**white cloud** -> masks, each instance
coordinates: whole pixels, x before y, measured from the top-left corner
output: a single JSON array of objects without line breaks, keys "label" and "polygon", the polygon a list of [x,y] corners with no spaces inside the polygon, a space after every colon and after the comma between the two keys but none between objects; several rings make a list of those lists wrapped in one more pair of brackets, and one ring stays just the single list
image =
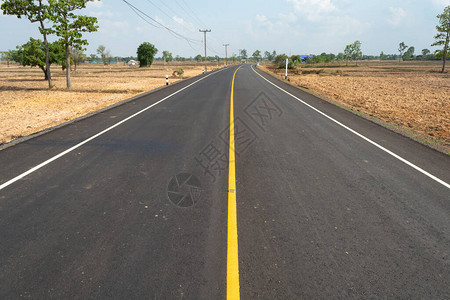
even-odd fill
[{"label": "white cloud", "polygon": [[102,6],[103,6],[103,2],[101,1],[95,0],[91,0],[93,1],[89,1],[86,6],[88,8],[98,8]]},{"label": "white cloud", "polygon": [[287,14],[279,13],[278,16],[281,19],[279,20],[285,21],[291,23],[297,22],[298,18],[294,13],[291,12]]},{"label": "white cloud", "polygon": [[186,29],[191,30],[189,31],[194,31],[194,27],[195,28],[193,24],[184,20],[185,19],[175,16],[172,17],[172,18],[175,23],[179,24]]},{"label": "white cloud", "polygon": [[293,4],[296,13],[302,15],[306,15],[306,18],[310,21],[318,21],[322,19],[326,15],[336,10],[336,6],[333,4],[331,0],[287,0],[287,2]]},{"label": "white cloud", "polygon": [[407,16],[407,12],[402,8],[398,7],[398,8],[393,7],[389,7],[389,10],[391,14],[390,18],[387,19],[388,22],[392,25],[399,25],[402,20]]},{"label": "white cloud", "polygon": [[439,7],[445,7],[450,5],[450,0],[433,0],[434,4]]},{"label": "white cloud", "polygon": [[264,15],[260,15],[258,13],[255,17],[256,21],[261,22],[263,23],[267,21],[267,17]]}]

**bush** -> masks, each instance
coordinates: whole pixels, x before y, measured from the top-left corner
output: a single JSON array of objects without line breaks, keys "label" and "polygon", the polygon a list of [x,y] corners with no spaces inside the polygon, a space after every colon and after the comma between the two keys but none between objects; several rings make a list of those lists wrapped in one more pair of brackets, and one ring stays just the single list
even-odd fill
[{"label": "bush", "polygon": [[282,55],[277,55],[274,60],[274,63],[280,68],[285,68],[286,64],[286,59],[289,59],[288,65],[288,69],[292,69],[294,68],[294,64],[292,60],[286,55],[284,54],[280,54]]},{"label": "bush", "polygon": [[177,69],[175,69],[172,74],[174,76],[182,76],[184,74],[184,70],[181,68]]}]

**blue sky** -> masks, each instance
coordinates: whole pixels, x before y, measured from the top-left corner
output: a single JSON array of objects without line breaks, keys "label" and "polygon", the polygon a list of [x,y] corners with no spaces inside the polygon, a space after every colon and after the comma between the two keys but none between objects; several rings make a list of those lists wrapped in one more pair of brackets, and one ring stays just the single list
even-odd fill
[{"label": "blue sky", "polygon": [[[307,0],[243,1],[232,0],[224,1],[176,0],[126,0],[135,6],[174,31],[190,39],[191,43],[175,37],[165,29],[154,27],[142,20],[121,0],[91,2],[81,13],[99,18],[99,32],[84,34],[90,44],[87,48],[86,54],[94,53],[99,44],[105,45],[113,56],[135,56],[138,45],[145,41],[155,44],[159,51],[156,56],[160,56],[163,50],[168,50],[175,55],[190,57],[203,52],[203,35],[198,29],[211,29],[213,32],[207,34],[208,54],[224,56],[224,43],[229,43],[228,54],[238,53],[238,49],[246,49],[250,56],[254,50],[266,50],[289,54],[313,54],[342,52],[346,45],[356,40],[361,40],[363,54],[378,55],[382,50],[386,53],[397,53],[398,44],[403,41],[409,46],[414,46],[417,54],[424,48],[434,49],[430,46],[436,33],[437,20],[436,15],[442,12],[445,6],[450,5],[450,0]],[[40,37],[36,24],[32,24],[27,20],[1,14],[0,19],[1,36],[0,50],[15,49],[16,45],[23,44],[31,37]]]}]

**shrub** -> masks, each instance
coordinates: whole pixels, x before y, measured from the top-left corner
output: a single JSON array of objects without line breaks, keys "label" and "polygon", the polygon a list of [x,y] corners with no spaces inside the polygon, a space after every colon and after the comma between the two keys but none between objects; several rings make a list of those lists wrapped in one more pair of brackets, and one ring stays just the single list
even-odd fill
[{"label": "shrub", "polygon": [[184,70],[181,68],[177,68],[179,69],[175,69],[172,74],[174,76],[182,76],[184,74]]}]

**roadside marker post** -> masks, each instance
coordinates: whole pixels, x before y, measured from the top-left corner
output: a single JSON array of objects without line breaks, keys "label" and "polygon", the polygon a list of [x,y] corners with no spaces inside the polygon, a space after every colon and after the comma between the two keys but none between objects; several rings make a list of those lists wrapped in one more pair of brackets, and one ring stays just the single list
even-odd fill
[{"label": "roadside marker post", "polygon": [[286,62],[285,76],[285,80],[287,80],[288,72],[287,74],[288,70],[288,64],[289,60],[287,57]]},{"label": "roadside marker post", "polygon": [[166,85],[169,85],[169,82],[168,75],[166,75]]}]

